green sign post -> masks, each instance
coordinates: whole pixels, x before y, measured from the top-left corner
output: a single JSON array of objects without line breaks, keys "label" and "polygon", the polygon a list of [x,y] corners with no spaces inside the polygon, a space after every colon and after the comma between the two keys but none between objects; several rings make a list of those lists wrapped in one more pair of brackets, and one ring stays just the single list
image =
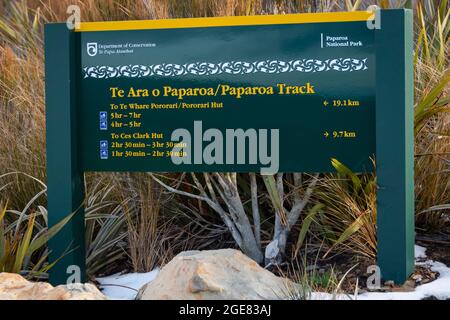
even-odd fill
[{"label": "green sign post", "polygon": [[51,283],[65,283],[76,269],[84,282],[85,266],[83,195],[83,173],[87,171],[218,172],[329,172],[333,170],[330,159],[335,157],[356,172],[373,171],[371,157],[376,156],[378,185],[378,262],[383,278],[402,282],[412,273],[414,238],[412,39],[412,12],[407,10],[383,10],[376,25],[369,12],[335,13],[119,22],[83,23],[80,30],[69,31],[64,24],[48,24],[45,31],[48,195],[50,226],[75,211],[75,216],[49,244],[51,261],[60,259],[50,272]]}]

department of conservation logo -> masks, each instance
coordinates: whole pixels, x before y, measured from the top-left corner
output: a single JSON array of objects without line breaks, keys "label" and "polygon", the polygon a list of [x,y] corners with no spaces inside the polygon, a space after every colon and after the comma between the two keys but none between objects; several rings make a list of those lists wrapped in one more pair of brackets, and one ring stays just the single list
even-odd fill
[{"label": "department of conservation logo", "polygon": [[98,51],[98,47],[97,43],[93,42],[89,42],[91,43],[87,43],[87,51],[88,55],[92,57],[97,55]]}]

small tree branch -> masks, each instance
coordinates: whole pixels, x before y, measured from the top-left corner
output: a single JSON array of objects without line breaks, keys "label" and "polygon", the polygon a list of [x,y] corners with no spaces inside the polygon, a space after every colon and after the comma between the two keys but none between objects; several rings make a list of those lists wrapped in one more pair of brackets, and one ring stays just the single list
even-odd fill
[{"label": "small tree branch", "polygon": [[[215,188],[219,194],[219,195],[227,207],[232,220],[233,220],[235,223],[238,219],[235,213],[229,200],[230,198],[231,197],[227,196],[226,191],[223,186],[223,185],[219,186],[219,182],[215,181],[216,175],[214,175],[211,180],[212,184]],[[227,187],[225,184],[225,188]],[[220,187],[222,186],[222,190]]]},{"label": "small tree branch", "polygon": [[260,215],[258,201],[258,192],[257,187],[256,174],[254,173],[250,173],[251,191],[252,214],[253,218],[254,228],[254,233],[257,244],[261,249],[261,232]]},{"label": "small tree branch", "polygon": [[[192,176],[195,186],[201,195],[194,194],[176,189],[164,183],[153,175],[151,175],[154,180],[171,192],[177,194],[185,196],[206,202],[212,209],[218,213],[228,228],[236,242],[243,251],[257,262],[261,262],[263,258],[261,249],[256,240],[255,235],[241,199],[239,195],[237,184],[236,174],[225,174],[213,173],[210,180],[208,175],[205,176],[206,185],[210,194],[209,196],[205,189],[194,173]],[[215,194],[215,189],[228,207],[228,212],[223,209]]]},{"label": "small tree branch", "polygon": [[206,201],[210,200],[208,197],[202,196],[182,191],[174,188],[166,184],[152,174],[150,174],[151,177],[162,186],[168,190],[170,192],[172,192],[176,194],[192,198],[204,201]]},{"label": "small tree branch", "polygon": [[295,202],[291,210],[288,215],[288,229],[289,231],[292,227],[297,221],[301,213],[306,205],[309,201],[313,191],[318,181],[318,174],[317,174],[312,177],[312,178],[303,197],[304,198],[299,201],[295,201]]},{"label": "small tree branch", "polygon": [[283,208],[284,206],[284,192],[283,177],[283,173],[278,173],[276,177],[277,188],[280,199],[280,201]]},{"label": "small tree branch", "polygon": [[179,190],[172,187],[166,184],[152,174],[150,175],[153,179],[170,192],[180,195],[204,201],[215,211],[217,212],[225,224],[229,229],[233,237],[239,246],[243,245],[242,244],[242,238],[234,223],[230,219],[227,214],[222,208],[219,203],[216,203],[209,198],[204,196],[201,196]]},{"label": "small tree branch", "polygon": [[230,187],[227,182],[223,175],[219,173],[213,173],[214,177],[215,177],[222,188],[225,196],[231,198],[233,195],[231,189],[230,191]]},{"label": "small tree branch", "polygon": [[200,182],[196,176],[195,173],[191,173],[191,176],[196,186],[200,192],[201,195],[205,197],[209,197],[208,196],[205,190]]},{"label": "small tree branch", "polygon": [[302,174],[300,173],[295,173],[293,174],[294,186],[294,191],[293,189],[294,195],[294,201],[301,201],[300,192],[299,194],[298,190],[302,185]]},{"label": "small tree branch", "polygon": [[215,192],[214,189],[213,185],[211,184],[211,180],[208,172],[203,174],[204,176],[205,182],[207,186],[207,188],[214,202],[218,203],[217,197]]}]

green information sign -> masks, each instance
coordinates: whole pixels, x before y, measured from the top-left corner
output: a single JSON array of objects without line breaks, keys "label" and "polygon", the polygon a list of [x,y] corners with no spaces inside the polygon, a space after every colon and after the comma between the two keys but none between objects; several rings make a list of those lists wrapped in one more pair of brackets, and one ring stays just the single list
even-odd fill
[{"label": "green information sign", "polygon": [[[375,154],[375,67],[374,32],[366,27],[366,20],[345,23],[277,24],[258,26],[232,26],[122,31],[100,31],[80,33],[81,56],[80,112],[82,167],[90,171],[259,171],[261,165],[265,167],[259,156],[244,163],[237,162],[237,149],[233,157],[226,158],[227,150],[235,150],[239,142],[225,131],[231,129],[250,130],[247,135],[246,156],[250,151],[248,146],[275,140],[279,143],[279,169],[284,172],[326,172],[331,170],[330,157],[336,157],[357,171],[371,170],[369,158]],[[180,149],[180,166],[172,162],[172,132],[178,128],[186,128],[191,134],[192,146]],[[211,128],[218,130],[223,138],[219,143],[205,136]],[[278,136],[274,137],[271,129],[278,129]],[[269,132],[261,138],[261,129]],[[265,154],[272,161],[270,149]],[[305,158],[305,151],[315,156]],[[106,147],[99,150],[102,141]]]},{"label": "green information sign", "polygon": [[[82,211],[84,171],[214,172],[258,172],[269,174],[280,172],[332,172],[330,158],[336,158],[356,172],[373,171],[371,158],[376,157],[379,188],[378,197],[379,262],[383,278],[403,281],[411,273],[413,265],[413,228],[412,31],[411,12],[406,10],[388,10],[378,15],[377,21],[367,12],[311,14],[121,22],[83,23],[80,30],[69,31],[63,23],[46,25],[46,59],[49,223],[55,223],[75,210]],[[83,215],[81,211],[50,244],[53,260],[70,250],[52,270],[51,279],[54,283],[67,282],[69,266],[78,266],[84,275]]]}]

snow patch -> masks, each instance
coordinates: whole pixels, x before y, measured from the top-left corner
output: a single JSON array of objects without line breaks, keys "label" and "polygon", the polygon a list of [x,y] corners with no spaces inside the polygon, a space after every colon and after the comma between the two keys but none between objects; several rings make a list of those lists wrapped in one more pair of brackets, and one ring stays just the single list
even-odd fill
[{"label": "snow patch", "polygon": [[310,298],[310,300],[353,300],[353,295],[339,294],[334,294],[323,292],[312,292]]},{"label": "snow patch", "polygon": [[109,276],[95,279],[99,282],[101,291],[109,298],[115,300],[134,300],[138,292],[141,287],[155,279],[160,270],[161,269],[157,268],[152,271],[147,273],[138,273],[120,274],[120,273]]},{"label": "snow patch", "polygon": [[415,245],[415,258],[418,259],[422,259],[426,258],[426,248],[418,245]]},{"label": "snow patch", "polygon": [[[450,299],[450,268],[442,263],[430,260],[423,262],[416,261],[417,266],[429,267],[433,271],[441,274],[436,280],[416,287],[414,291],[410,292],[366,292],[357,296],[355,300],[420,300],[432,296],[443,300]],[[155,270],[145,273],[116,274],[108,277],[97,278],[103,293],[111,299],[120,300],[134,300],[139,289],[146,284],[154,280],[161,269],[157,268]],[[319,292],[313,292],[311,295],[311,300],[351,300],[355,299],[354,295],[338,294],[334,295],[329,293]],[[416,245],[415,248],[415,254],[416,260],[421,260],[426,259],[426,248]]]},{"label": "snow patch", "polygon": [[430,267],[431,270],[440,274],[436,280],[416,287],[414,292],[387,292],[383,293],[377,292],[368,292],[357,296],[358,300],[421,300],[428,297],[435,297],[441,300],[450,299],[450,268],[442,263],[429,260],[425,262],[416,262],[416,265]]},{"label": "snow patch", "polygon": [[[357,296],[355,300],[421,300],[431,296],[441,300],[450,299],[450,268],[442,263],[430,260],[424,262],[420,262],[416,260],[422,260],[427,258],[426,253],[426,248],[416,245],[415,246],[415,251],[416,265],[429,268],[433,271],[439,273],[439,277],[433,281],[416,287],[414,291],[408,292],[366,292]],[[346,294],[333,295],[328,293],[314,292],[311,296],[311,300],[351,300],[355,299],[354,295],[344,295]]]}]

